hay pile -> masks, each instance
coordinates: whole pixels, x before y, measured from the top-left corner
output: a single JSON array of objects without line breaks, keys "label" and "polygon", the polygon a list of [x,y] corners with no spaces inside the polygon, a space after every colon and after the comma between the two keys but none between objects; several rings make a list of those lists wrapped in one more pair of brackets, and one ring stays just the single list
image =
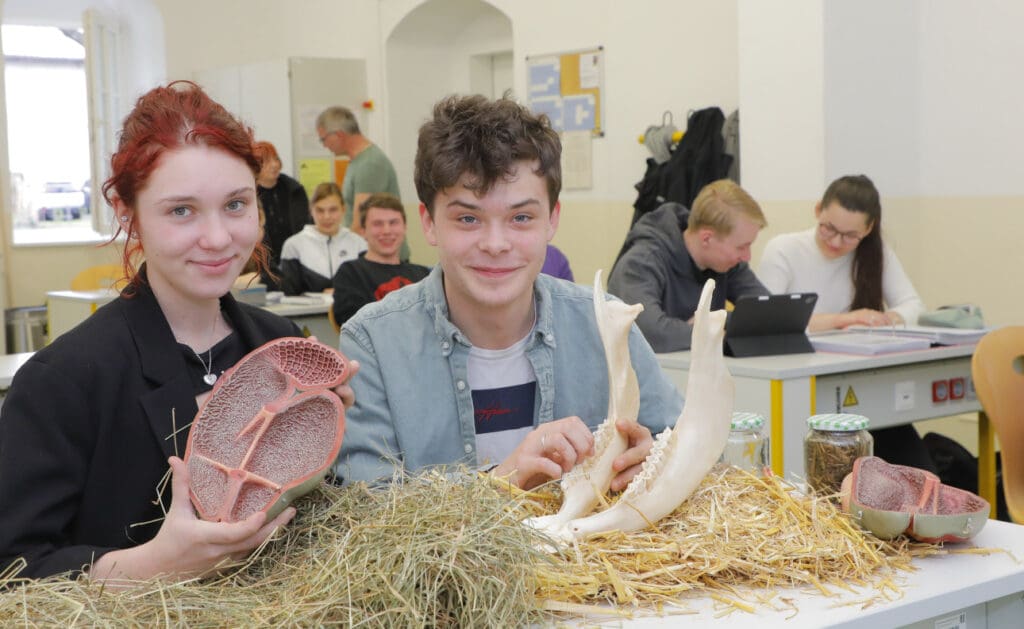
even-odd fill
[{"label": "hay pile", "polygon": [[459,626],[522,626],[538,619],[533,568],[551,560],[534,548],[534,535],[518,524],[507,497],[469,474],[459,478],[429,475],[373,491],[360,484],[347,489],[325,486],[297,502],[299,515],[280,539],[266,545],[247,565],[220,579],[174,584],[147,582],[134,590],[113,591],[84,579],[76,581],[54,578],[4,590],[12,581],[0,574],[0,626],[130,626],[147,627],[306,626],[339,625],[356,627]]},{"label": "hay pile", "polygon": [[937,552],[934,546],[883,543],[860,532],[827,500],[803,498],[777,478],[762,479],[724,466],[715,470],[685,505],[653,530],[625,535],[617,534],[587,540],[555,556],[540,551],[542,540],[518,522],[528,515],[557,511],[557,489],[523,493],[471,474],[451,475],[429,474],[377,489],[324,487],[298,502],[299,515],[279,539],[267,544],[248,564],[220,578],[176,584],[148,582],[128,591],[107,590],[87,580],[48,579],[12,587],[12,576],[0,574],[0,625],[234,626],[248,625],[445,626],[519,626],[545,620],[544,610],[594,611],[596,605],[613,602],[625,609],[679,609],[686,594],[715,597],[727,609],[753,610],[757,605],[778,606],[770,591],[795,584],[827,595],[851,583],[873,587],[881,598],[899,595],[892,571],[909,568],[912,554]]}]

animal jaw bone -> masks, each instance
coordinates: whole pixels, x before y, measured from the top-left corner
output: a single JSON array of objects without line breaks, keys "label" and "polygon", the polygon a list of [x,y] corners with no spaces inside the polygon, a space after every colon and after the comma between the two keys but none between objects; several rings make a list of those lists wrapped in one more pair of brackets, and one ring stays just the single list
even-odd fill
[{"label": "animal jaw bone", "polygon": [[595,433],[595,453],[578,464],[561,479],[563,501],[559,512],[553,515],[527,519],[526,523],[556,539],[567,540],[572,538],[566,526],[572,520],[588,514],[606,493],[615,474],[612,465],[615,459],[627,450],[628,442],[616,428],[616,421],[620,419],[636,421],[639,412],[640,398],[638,381],[631,364],[628,339],[633,323],[643,308],[642,304],[628,305],[616,300],[608,300],[601,286],[601,270],[597,270],[594,282],[594,308],[600,338],[604,348],[608,372],[609,392],[607,415]]},{"label": "animal jaw bone", "polygon": [[690,496],[718,459],[726,444],[730,428],[735,389],[734,382],[725,365],[722,349],[726,314],[724,310],[710,312],[710,304],[715,285],[714,280],[708,280],[704,286],[695,316],[687,390],[688,396],[684,408],[675,425],[659,434],[641,470],[614,505],[605,511],[569,522],[568,528],[573,538],[580,539],[588,535],[616,530],[627,532],[645,528],[671,513]]}]

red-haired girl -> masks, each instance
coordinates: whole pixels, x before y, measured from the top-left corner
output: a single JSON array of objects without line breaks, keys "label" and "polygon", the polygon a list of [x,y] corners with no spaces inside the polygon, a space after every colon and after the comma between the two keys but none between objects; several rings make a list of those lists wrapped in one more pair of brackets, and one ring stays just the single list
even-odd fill
[{"label": "red-haired girl", "polygon": [[[189,499],[189,476],[182,460],[190,422],[218,376],[247,353],[271,339],[300,334],[293,322],[234,300],[229,289],[252,254],[263,267],[267,255],[260,242],[255,176],[261,166],[253,153],[251,132],[194,84],[179,81],[144,94],[126,119],[103,193],[113,208],[118,232],[126,235],[123,259],[128,284],[122,295],[33,356],[16,375],[0,416],[0,570],[20,556],[28,562],[21,576],[36,577],[68,572],[116,582],[153,577],[182,578],[207,573],[226,560],[243,557],[295,514],[291,507],[269,523],[262,512],[237,523],[212,523],[197,519]],[[352,392],[345,384],[337,391],[349,405]],[[173,473],[171,483],[163,484],[169,461]]]}]

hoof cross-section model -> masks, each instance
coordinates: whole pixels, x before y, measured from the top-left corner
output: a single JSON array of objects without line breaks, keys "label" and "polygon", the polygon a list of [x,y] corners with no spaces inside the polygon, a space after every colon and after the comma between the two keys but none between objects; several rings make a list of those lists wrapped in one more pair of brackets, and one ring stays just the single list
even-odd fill
[{"label": "hoof cross-section model", "polygon": [[943,484],[935,474],[913,467],[890,464],[878,457],[871,456],[857,458],[851,473],[844,479],[841,491],[844,509],[853,515],[859,524],[881,539],[891,539],[901,534],[929,543],[966,541],[981,531],[988,519],[990,508],[989,503],[976,494]]},{"label": "hoof cross-section model", "polygon": [[219,379],[192,423],[185,456],[191,478],[191,497],[201,518],[212,521],[239,521],[258,511],[266,511],[270,520],[293,500],[311,490],[321,481],[340,450],[344,431],[344,408],[340,399],[330,390],[344,382],[348,374],[348,361],[340,352],[324,344],[297,337],[287,337],[270,342],[251,352]]}]

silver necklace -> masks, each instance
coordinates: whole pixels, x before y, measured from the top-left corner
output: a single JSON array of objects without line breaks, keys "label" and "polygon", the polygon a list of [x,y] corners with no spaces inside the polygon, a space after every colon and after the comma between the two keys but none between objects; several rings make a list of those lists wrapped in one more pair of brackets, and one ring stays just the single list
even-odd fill
[{"label": "silver necklace", "polygon": [[218,378],[217,374],[212,373],[213,364],[212,359],[213,340],[215,333],[217,320],[221,317],[218,311],[218,315],[214,322],[211,332],[210,339],[211,343],[208,350],[208,362],[203,360],[202,356],[192,348],[193,352],[200,361],[206,373],[203,377],[203,381],[210,386],[214,385]]},{"label": "silver necklace", "polygon": [[212,345],[208,351],[208,358],[209,362],[204,362],[200,354],[194,350],[193,351],[196,356],[200,361],[203,366],[206,373],[203,377],[204,382],[209,385],[214,385],[218,378],[217,374],[212,373]]}]

